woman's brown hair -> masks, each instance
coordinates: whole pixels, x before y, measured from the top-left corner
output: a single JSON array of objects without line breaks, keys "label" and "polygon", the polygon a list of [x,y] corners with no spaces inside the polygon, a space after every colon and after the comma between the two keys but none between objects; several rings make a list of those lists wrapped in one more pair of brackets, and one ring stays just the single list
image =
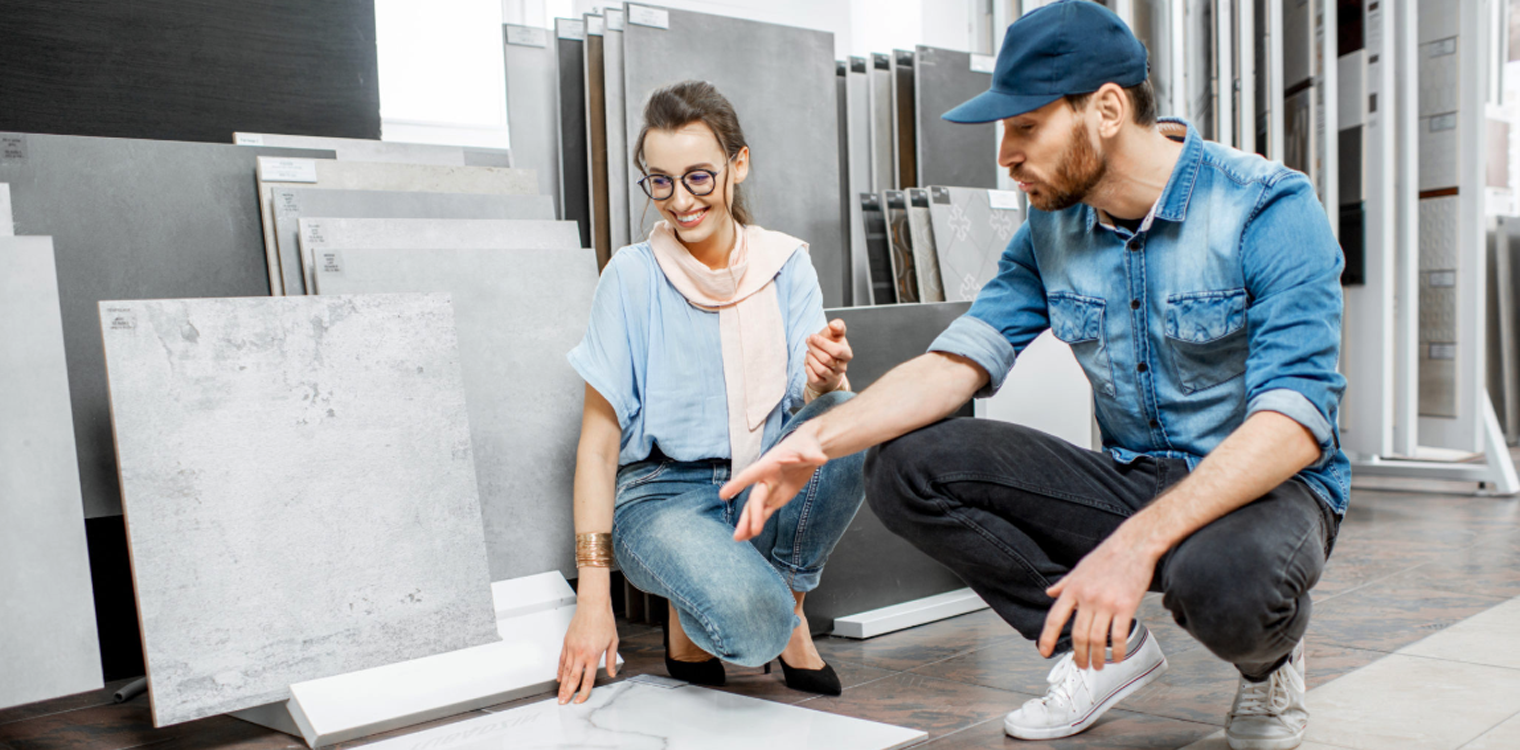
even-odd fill
[{"label": "woman's brown hair", "polygon": [[[645,106],[643,117],[644,123],[634,147],[634,162],[643,174],[648,174],[644,156],[645,137],[650,130],[674,131],[696,122],[704,123],[714,134],[720,147],[731,162],[748,145],[736,114],[730,102],[709,82],[689,80],[665,86],[653,92]],[[742,225],[751,224],[751,217],[740,185],[735,185],[733,202],[728,208],[735,221]],[[731,171],[724,168],[724,190],[731,180]]]}]

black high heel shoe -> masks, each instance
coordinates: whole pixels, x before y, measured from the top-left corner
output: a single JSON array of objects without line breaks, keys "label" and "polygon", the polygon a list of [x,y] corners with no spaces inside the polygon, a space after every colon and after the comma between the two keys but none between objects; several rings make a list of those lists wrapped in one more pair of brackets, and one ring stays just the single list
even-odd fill
[{"label": "black high heel shoe", "polygon": [[[820,669],[806,669],[790,667],[783,658],[778,657],[786,685],[791,689],[831,696],[838,696],[842,694],[842,683],[832,666],[826,663]],[[765,672],[770,673],[770,664],[766,663]]]},{"label": "black high heel shoe", "polygon": [[713,657],[701,662],[689,662],[673,660],[670,654],[670,625],[668,620],[662,623],[665,650],[664,661],[669,676],[692,684],[708,686],[724,686],[726,682],[726,672],[720,659]]}]

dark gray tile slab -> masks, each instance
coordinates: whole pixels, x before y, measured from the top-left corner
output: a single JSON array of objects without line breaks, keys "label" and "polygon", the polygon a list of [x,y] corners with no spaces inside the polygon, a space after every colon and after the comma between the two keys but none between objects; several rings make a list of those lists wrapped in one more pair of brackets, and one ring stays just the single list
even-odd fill
[{"label": "dark gray tile slab", "polygon": [[0,681],[0,709],[101,688],[102,675],[79,483],[56,270],[50,237],[0,237],[0,586],[0,661],[6,678]]},{"label": "dark gray tile slab", "polygon": [[555,43],[558,63],[557,108],[558,149],[560,182],[560,201],[563,219],[578,222],[582,247],[592,247],[591,218],[584,66],[585,25],[583,20],[557,18]]},{"label": "dark gray tile slab", "polygon": [[892,252],[886,217],[886,208],[879,193],[864,193],[859,196],[864,237],[866,245],[868,270],[870,278],[870,295],[868,299],[861,301],[861,305],[880,305],[895,304],[898,300],[892,265]]},{"label": "dark gray tile slab", "polygon": [[[749,142],[753,167],[743,187],[757,224],[810,242],[810,256],[819,278],[825,306],[839,306],[847,277],[837,147],[837,106],[833,34],[824,32],[680,10],[668,10],[668,30],[628,22],[623,35],[627,133],[635,138],[642,124],[642,111],[651,92],[660,86],[687,79],[709,80],[734,106]],[[631,237],[642,240],[659,215],[652,208],[645,214],[645,196],[639,190],[630,190]]]},{"label": "dark gray tile slab", "polygon": [[[929,188],[930,212],[944,293],[946,301],[972,301],[982,287],[996,275],[998,260],[1025,217],[1019,195],[1014,192],[972,188],[934,186]],[[993,196],[1002,204],[1010,208],[993,208]]]},{"label": "dark gray tile slab", "polygon": [[86,518],[119,514],[120,492],[111,438],[97,302],[108,299],[267,296],[270,291],[253,176],[257,156],[332,157],[332,152],[250,148],[219,144],[0,133],[0,140],[14,146],[0,162],[0,182],[11,184],[16,233],[24,235],[46,235],[54,238],[80,477]]},{"label": "dark gray tile slab", "polygon": [[974,125],[952,123],[941,119],[944,113],[990,88],[992,75],[973,68],[973,57],[970,53],[919,45],[914,56],[918,186],[940,185],[989,188],[997,187],[997,137],[994,123]]},{"label": "dark gray tile slab", "polygon": [[556,51],[550,47],[550,34],[546,29],[508,24],[503,26],[507,112],[514,163],[519,167],[533,169],[537,175],[540,194],[549,195],[554,202],[557,218],[562,218],[559,179],[557,98],[558,80]]},{"label": "dark gray tile slab", "polygon": [[134,579],[143,632],[155,726],[162,726],[287,699],[290,684],[498,641],[452,307],[445,295],[378,295],[360,297],[304,297],[104,302],[100,305]]},{"label": "dark gray tile slab", "polygon": [[586,249],[519,250],[506,245],[492,249],[351,249],[344,252],[341,268],[326,267],[317,282],[322,294],[429,292],[451,294],[458,326],[460,351],[492,581],[557,570],[574,577],[573,481],[584,385],[565,357],[584,334],[598,276],[594,252]]}]

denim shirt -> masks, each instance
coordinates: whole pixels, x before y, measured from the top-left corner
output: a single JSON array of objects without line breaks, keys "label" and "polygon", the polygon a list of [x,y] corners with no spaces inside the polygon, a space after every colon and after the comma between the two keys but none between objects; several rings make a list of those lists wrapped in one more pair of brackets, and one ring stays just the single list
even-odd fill
[{"label": "denim shirt", "polygon": [[1069,344],[1091,383],[1104,449],[1125,464],[1142,455],[1185,459],[1191,470],[1251,415],[1262,410],[1280,413],[1305,426],[1319,444],[1320,457],[1297,475],[1339,515],[1346,511],[1351,466],[1338,441],[1337,410],[1346,382],[1336,370],[1340,342],[1342,254],[1308,178],[1284,166],[1204,140],[1188,125],[1182,153],[1148,221],[1136,232],[1100,223],[1095,209],[1082,203],[1059,212],[1031,211],[1002,255],[997,276],[982,289],[969,311],[936,339],[929,349],[968,357],[989,373],[991,383],[976,395],[988,397],[1001,387],[1020,352],[1045,329]]}]

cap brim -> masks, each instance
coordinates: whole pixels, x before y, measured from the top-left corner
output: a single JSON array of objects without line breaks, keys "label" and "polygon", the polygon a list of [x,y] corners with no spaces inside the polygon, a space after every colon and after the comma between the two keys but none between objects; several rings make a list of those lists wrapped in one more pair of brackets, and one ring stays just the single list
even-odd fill
[{"label": "cap brim", "polygon": [[1061,98],[1061,94],[1015,95],[1000,93],[990,89],[941,115],[943,120],[964,124],[976,124],[992,122],[1012,117],[1035,110]]}]

